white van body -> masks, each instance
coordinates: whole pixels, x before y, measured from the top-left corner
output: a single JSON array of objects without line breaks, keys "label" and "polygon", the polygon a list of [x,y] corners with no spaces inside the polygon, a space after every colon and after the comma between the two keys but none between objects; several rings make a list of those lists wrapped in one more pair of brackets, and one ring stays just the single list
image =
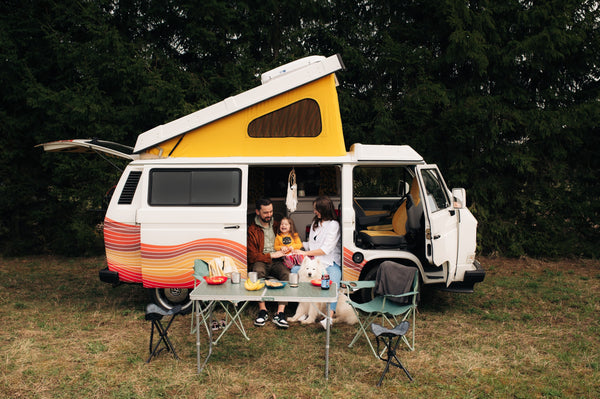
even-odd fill
[{"label": "white van body", "polygon": [[[106,213],[104,227],[107,268],[99,272],[101,280],[110,283],[139,283],[152,290],[156,302],[165,308],[187,300],[187,294],[193,286],[193,260],[229,256],[242,271],[247,267],[246,240],[248,223],[253,223],[254,201],[264,196],[272,198],[276,215],[291,217],[302,238],[313,217],[312,202],[320,195],[328,195],[338,208],[342,230],[343,280],[373,279],[381,261],[392,260],[418,268],[423,283],[454,291],[471,292],[475,283],[483,281],[486,273],[475,259],[477,222],[467,207],[464,189],[449,190],[436,165],[427,164],[418,153],[408,146],[354,144],[346,152],[337,102],[335,72],[343,68],[340,57],[316,57],[299,60],[263,74],[261,86],[141,134],[132,153],[120,155],[131,160],[116,187]],[[46,151],[102,151],[108,143],[95,140],[71,140],[43,144]],[[285,206],[288,173],[296,172],[299,196],[297,209],[290,213]]]}]

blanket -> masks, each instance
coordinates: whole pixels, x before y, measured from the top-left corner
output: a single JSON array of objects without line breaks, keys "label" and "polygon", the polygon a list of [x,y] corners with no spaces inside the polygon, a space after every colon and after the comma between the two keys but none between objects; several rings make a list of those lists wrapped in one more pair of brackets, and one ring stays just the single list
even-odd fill
[{"label": "blanket", "polygon": [[[385,261],[380,266],[376,274],[375,293],[378,295],[397,295],[406,293],[411,291],[415,275],[417,269],[414,267],[408,267],[392,261]],[[396,298],[389,298],[389,300],[399,303],[404,304],[410,303],[412,299],[410,295],[406,297]]]}]

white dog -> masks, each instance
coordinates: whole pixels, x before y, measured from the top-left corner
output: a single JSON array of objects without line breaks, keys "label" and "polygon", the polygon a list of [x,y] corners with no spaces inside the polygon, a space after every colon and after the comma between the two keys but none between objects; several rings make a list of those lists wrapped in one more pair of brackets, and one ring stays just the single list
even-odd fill
[{"label": "white dog", "polygon": [[[317,303],[299,302],[295,315],[289,320],[293,322],[300,321],[301,324],[308,324],[316,322],[317,319],[324,318],[326,307],[326,303]],[[309,282],[314,279],[320,279],[326,268],[322,266],[318,259],[312,259],[305,257],[298,272],[300,282]],[[349,324],[353,324],[358,321],[353,309],[347,302],[347,296],[339,291],[337,306],[333,322],[343,322]]]}]

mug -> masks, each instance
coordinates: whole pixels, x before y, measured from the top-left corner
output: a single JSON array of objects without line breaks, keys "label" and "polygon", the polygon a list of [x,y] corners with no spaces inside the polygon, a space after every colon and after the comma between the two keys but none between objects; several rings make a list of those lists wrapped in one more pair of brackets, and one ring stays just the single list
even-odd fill
[{"label": "mug", "polygon": [[249,272],[248,275],[249,280],[254,283],[255,282],[258,280],[258,276],[257,272]]},{"label": "mug", "polygon": [[231,275],[231,283],[234,284],[239,284],[241,279],[241,274],[238,272],[232,272]]}]

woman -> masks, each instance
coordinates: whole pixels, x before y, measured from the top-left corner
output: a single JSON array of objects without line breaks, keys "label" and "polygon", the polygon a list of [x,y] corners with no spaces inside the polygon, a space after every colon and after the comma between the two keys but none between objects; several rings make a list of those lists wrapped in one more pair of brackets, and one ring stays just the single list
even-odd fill
[{"label": "woman", "polygon": [[[341,240],[340,225],[338,222],[333,203],[329,197],[325,196],[320,196],[313,203],[313,211],[315,215],[310,229],[309,240],[303,243],[304,250],[295,250],[294,253],[309,256],[316,257],[322,265],[326,266],[327,273],[330,277],[331,282],[336,282],[338,287],[342,277],[341,266]],[[330,309],[330,322],[335,310],[337,304],[333,303]],[[326,318],[320,322],[325,329]]]}]

